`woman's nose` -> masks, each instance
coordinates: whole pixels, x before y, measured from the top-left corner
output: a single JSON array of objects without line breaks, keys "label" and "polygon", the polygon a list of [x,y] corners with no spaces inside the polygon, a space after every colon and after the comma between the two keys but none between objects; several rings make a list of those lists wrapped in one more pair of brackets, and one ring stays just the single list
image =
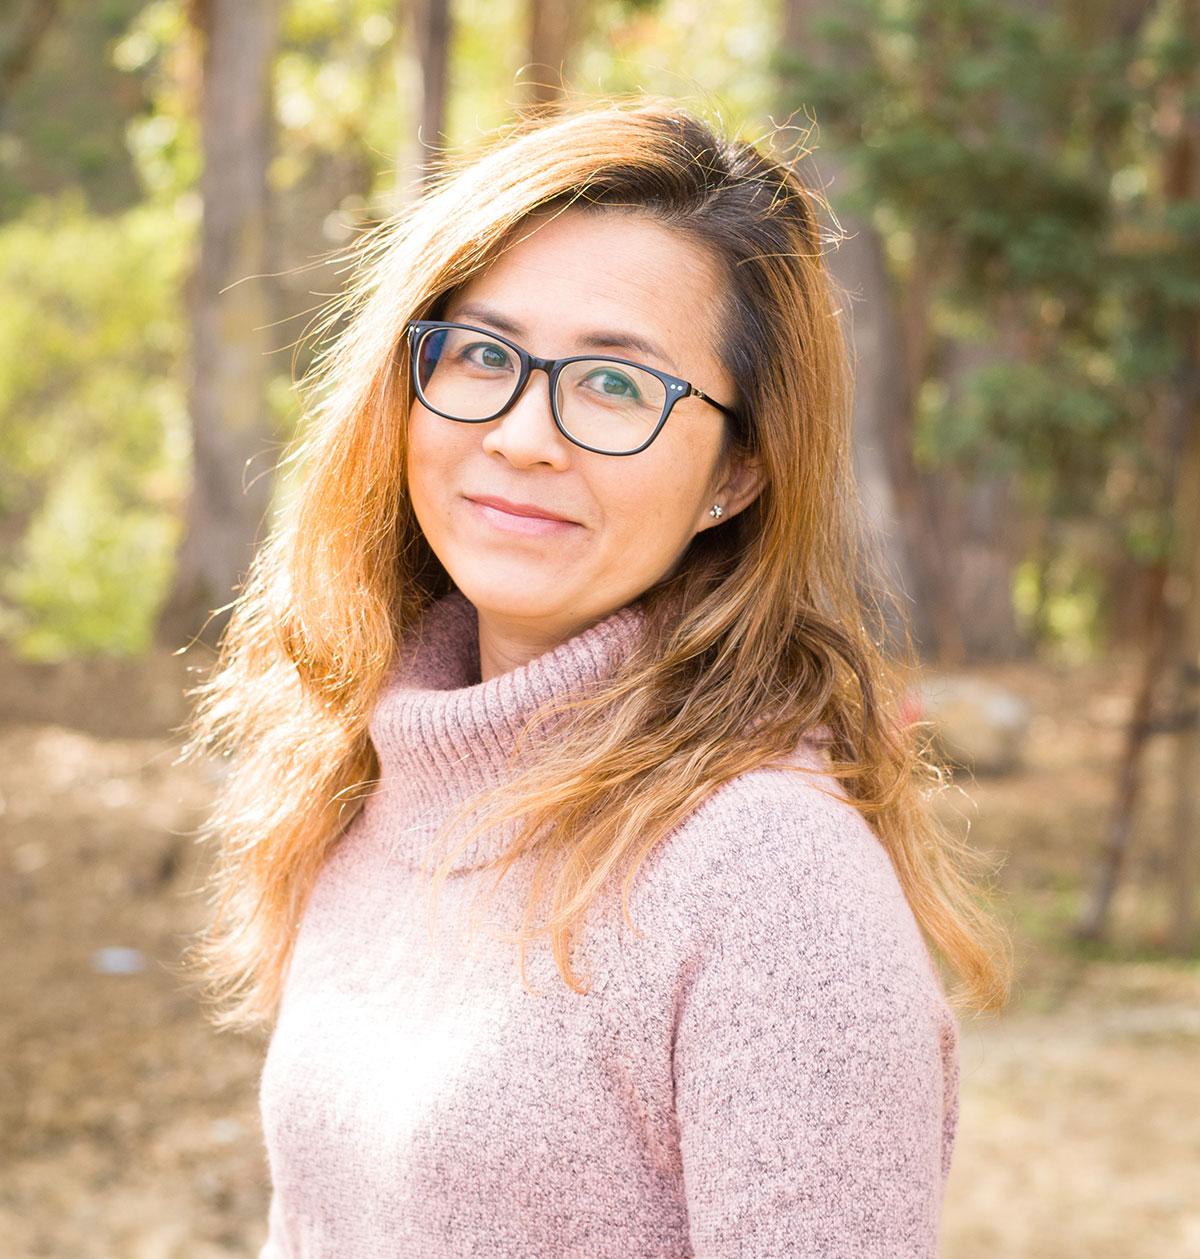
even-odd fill
[{"label": "woman's nose", "polygon": [[513,465],[520,467],[544,464],[559,470],[568,466],[571,457],[570,444],[557,428],[551,406],[547,375],[539,369],[531,372],[520,395],[508,410],[496,420],[486,425],[483,447],[486,452],[500,454]]}]

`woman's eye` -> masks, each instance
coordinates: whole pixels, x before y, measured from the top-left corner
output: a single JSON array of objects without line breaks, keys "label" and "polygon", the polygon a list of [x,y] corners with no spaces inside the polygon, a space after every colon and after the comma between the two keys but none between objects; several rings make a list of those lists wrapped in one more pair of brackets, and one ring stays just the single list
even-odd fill
[{"label": "woman's eye", "polygon": [[585,387],[609,398],[634,401],[639,400],[641,395],[634,381],[627,374],[611,369],[592,371],[581,383]]},{"label": "woman's eye", "polygon": [[501,370],[506,368],[510,365],[511,355],[505,347],[494,343],[478,343],[466,347],[462,354],[463,358],[474,365],[491,370]]}]

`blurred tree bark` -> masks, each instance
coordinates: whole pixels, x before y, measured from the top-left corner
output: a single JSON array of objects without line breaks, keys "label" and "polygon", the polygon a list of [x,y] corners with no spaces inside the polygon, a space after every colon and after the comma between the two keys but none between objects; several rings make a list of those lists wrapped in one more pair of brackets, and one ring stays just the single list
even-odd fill
[{"label": "blurred tree bark", "polygon": [[573,50],[581,36],[588,16],[588,0],[528,0],[527,13],[528,47],[528,62],[523,72],[526,100],[533,107],[549,107],[564,96],[566,89],[567,68]]},{"label": "blurred tree bark", "polygon": [[[267,172],[271,151],[273,66],[278,37],[280,0],[193,0],[190,15],[203,49],[201,124],[204,165],[201,181],[203,213],[199,255],[187,292],[192,344],[189,402],[193,439],[193,480],[173,588],[159,624],[159,640],[175,646],[204,631],[211,638],[224,625],[224,609],[249,566],[271,498],[273,463],[269,457],[273,427],[268,398],[271,364],[273,305],[268,277],[269,238]],[[251,463],[268,455],[256,470]]]},{"label": "blurred tree bark", "polygon": [[[1197,854],[1200,825],[1200,416],[1196,415],[1200,397],[1196,345],[1200,328],[1192,328],[1190,361],[1181,376],[1175,401],[1187,426],[1178,495],[1178,520],[1181,550],[1179,572],[1188,595],[1182,611],[1180,639],[1176,662],[1177,688],[1176,706],[1180,728],[1176,738],[1171,876],[1172,898],[1169,943],[1174,952],[1189,956],[1196,948]],[[1200,155],[1193,144],[1193,160]]]},{"label": "blurred tree bark", "polygon": [[5,29],[0,44],[0,115],[33,64],[39,46],[52,25],[60,7],[60,0],[27,0],[14,6],[16,14],[4,23]]},{"label": "blurred tree bark", "polygon": [[[856,464],[865,504],[885,565],[910,599],[909,613],[918,641],[945,661],[959,660],[964,651],[948,583],[931,499],[914,459],[915,394],[928,352],[929,322],[918,270],[906,296],[902,317],[887,274],[883,242],[867,219],[837,210],[844,237],[829,259],[834,278],[850,300],[845,315],[856,366],[856,390],[853,420]],[[820,59],[825,49],[814,25],[837,10],[832,0],[783,0],[779,91],[785,117],[804,105],[789,69],[788,53]],[[847,180],[846,165],[831,145],[821,147],[817,163],[834,205]]]},{"label": "blurred tree bark", "polygon": [[[1200,826],[1200,313],[1193,304],[1170,309],[1163,320],[1164,339],[1176,353],[1175,369],[1152,389],[1153,422],[1146,428],[1163,433],[1161,500],[1171,525],[1172,550],[1150,566],[1145,596],[1142,669],[1127,729],[1119,777],[1095,887],[1078,927],[1080,938],[1101,941],[1108,933],[1112,903],[1133,842],[1135,815],[1142,787],[1144,754],[1151,734],[1167,729],[1175,738],[1170,862],[1171,902],[1167,940],[1172,951],[1188,956],[1195,950],[1197,930],[1197,857]],[[1165,142],[1157,182],[1167,207],[1200,206],[1200,115],[1195,104],[1198,78],[1196,62],[1191,58],[1151,101],[1158,134]],[[1110,0],[1108,6],[1079,12],[1090,21],[1107,21],[1112,32],[1127,39],[1156,17],[1156,6],[1146,0]],[[1200,45],[1200,7],[1190,4],[1181,9],[1181,35],[1192,49]],[[1161,239],[1155,243],[1167,253],[1172,242]]]},{"label": "blurred tree bark", "polygon": [[[958,659],[1010,659],[1027,653],[1030,645],[1018,622],[1013,597],[1015,574],[1026,547],[1028,530],[1015,501],[1016,475],[996,472],[977,472],[968,476],[952,469],[926,476],[927,492],[936,504],[931,514],[936,521],[948,602],[953,612],[955,632],[941,658],[957,655]],[[986,345],[959,339],[943,339],[939,347],[939,373],[946,383],[950,407],[964,407],[967,379],[984,367],[1002,360],[1006,350],[1010,361],[1019,357],[1020,351],[1011,347],[1021,336],[1020,324],[1011,317],[998,321],[1000,337]]]},{"label": "blurred tree bark", "polygon": [[[409,191],[418,192],[434,173],[444,146],[450,70],[450,49],[453,33],[453,23],[449,0],[400,0],[397,27],[408,26],[411,52],[402,51],[399,60],[402,95],[408,95],[417,120],[416,134],[413,138],[414,154],[401,153],[400,178],[401,200]],[[410,169],[415,175],[410,179],[406,174]]]},{"label": "blurred tree bark", "polygon": [[[1176,496],[1179,584],[1184,593],[1176,665],[1178,694],[1175,705],[1180,718],[1176,752],[1172,876],[1172,912],[1169,942],[1175,953],[1190,954],[1196,946],[1197,853],[1200,824],[1200,312],[1194,307],[1177,311],[1173,329],[1179,351],[1179,363],[1166,389],[1164,398],[1169,430],[1177,434],[1182,453]],[[1163,186],[1168,204],[1200,206],[1200,104],[1196,103],[1200,75],[1192,62],[1190,74],[1182,74],[1169,90],[1168,100],[1160,102],[1160,116],[1173,132],[1165,156]],[[1200,44],[1200,8],[1193,3],[1184,10],[1185,33],[1193,48]]]}]

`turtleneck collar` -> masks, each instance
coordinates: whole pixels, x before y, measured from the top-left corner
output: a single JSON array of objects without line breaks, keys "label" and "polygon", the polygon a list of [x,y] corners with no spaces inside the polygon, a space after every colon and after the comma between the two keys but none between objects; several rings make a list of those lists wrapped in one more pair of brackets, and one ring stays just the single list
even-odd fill
[{"label": "turtleneck collar", "polygon": [[[436,829],[463,803],[502,780],[522,732],[539,708],[568,697],[584,694],[608,678],[639,637],[643,621],[638,611],[625,608],[522,667],[480,683],[476,609],[457,592],[434,605],[413,632],[383,690],[368,729],[380,763],[380,784],[366,806],[364,821],[387,842],[392,857],[423,866]],[[486,836],[464,851],[455,862],[455,869],[473,868],[490,856]]]}]

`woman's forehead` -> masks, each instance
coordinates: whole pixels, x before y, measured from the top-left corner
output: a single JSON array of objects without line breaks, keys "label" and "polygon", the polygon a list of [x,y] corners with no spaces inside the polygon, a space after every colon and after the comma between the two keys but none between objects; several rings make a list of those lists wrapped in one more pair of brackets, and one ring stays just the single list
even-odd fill
[{"label": "woman's forehead", "polygon": [[722,274],[705,249],[645,213],[571,210],[527,222],[495,260],[448,301],[446,318],[484,324],[519,341],[524,337],[548,336],[564,348],[526,347],[542,355],[616,348],[660,360],[668,370],[680,372],[698,356],[715,357],[715,331],[725,298]]}]

